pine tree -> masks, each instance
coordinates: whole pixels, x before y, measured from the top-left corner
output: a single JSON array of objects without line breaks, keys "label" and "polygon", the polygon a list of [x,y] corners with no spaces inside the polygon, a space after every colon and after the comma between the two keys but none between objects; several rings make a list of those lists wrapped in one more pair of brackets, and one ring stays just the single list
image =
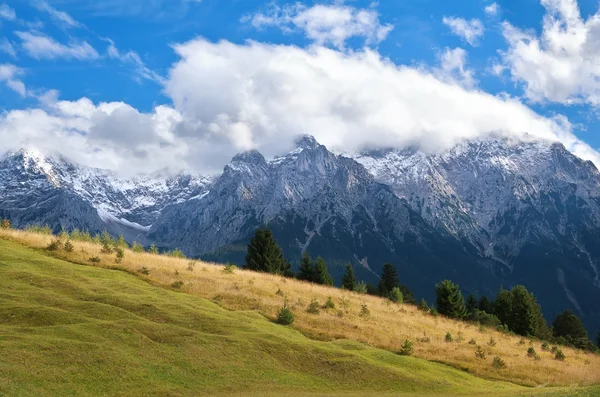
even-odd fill
[{"label": "pine tree", "polygon": [[538,317],[536,305],[537,305],[536,301],[532,294],[522,285],[519,285],[512,288],[510,292],[511,308],[507,324],[510,330],[520,335],[527,336],[527,335],[536,336],[538,328]]},{"label": "pine tree", "polygon": [[568,340],[584,339],[588,339],[588,334],[580,319],[570,310],[567,310],[557,315],[552,325],[553,337],[564,337]]},{"label": "pine tree", "polygon": [[326,263],[322,257],[318,257],[316,262],[315,271],[315,282],[319,284],[326,285],[334,285],[333,280],[329,274]]},{"label": "pine tree", "polygon": [[298,274],[298,279],[311,282],[315,282],[315,269],[313,261],[311,257],[306,253],[302,256]]},{"label": "pine tree", "polygon": [[503,324],[508,324],[512,309],[511,295],[509,291],[504,289],[502,286],[499,289],[495,302],[493,304],[493,312]]},{"label": "pine tree", "polygon": [[466,314],[464,298],[458,285],[453,283],[449,280],[445,280],[436,285],[436,302],[439,313],[451,318],[463,318]]},{"label": "pine tree", "polygon": [[490,314],[494,314],[493,313],[492,305],[486,296],[482,296],[479,301],[478,304],[478,309],[482,311],[486,312]]},{"label": "pine tree", "polygon": [[378,289],[381,296],[388,297],[390,292],[396,287],[400,287],[398,276],[395,268],[392,264],[386,263],[383,268],[383,269]]},{"label": "pine tree", "polygon": [[474,294],[472,292],[468,297],[466,303],[466,307],[467,311],[469,314],[474,313],[474,312],[478,307],[478,301]]},{"label": "pine tree", "polygon": [[245,266],[247,269],[275,274],[286,275],[290,273],[290,265],[285,259],[281,249],[275,240],[273,235],[270,229],[266,228],[257,230],[248,247]]},{"label": "pine tree", "polygon": [[356,280],[353,267],[349,262],[346,266],[346,270],[342,280],[342,288],[347,290],[352,291],[355,289]]}]

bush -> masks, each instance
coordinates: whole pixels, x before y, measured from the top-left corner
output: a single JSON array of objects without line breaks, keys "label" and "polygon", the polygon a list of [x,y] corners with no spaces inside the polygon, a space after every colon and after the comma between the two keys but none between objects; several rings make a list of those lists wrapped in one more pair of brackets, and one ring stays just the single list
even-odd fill
[{"label": "bush", "polygon": [[62,245],[62,244],[59,239],[55,239],[48,245],[46,249],[49,251],[57,251],[61,249]]},{"label": "bush", "polygon": [[173,282],[171,285],[171,287],[179,289],[180,288],[184,285],[183,281],[178,280],[178,281]]},{"label": "bush", "polygon": [[139,273],[140,273],[144,275],[148,275],[150,274],[150,270],[146,267],[141,267],[143,268],[139,269]]},{"label": "bush", "polygon": [[481,310],[476,309],[467,315],[467,320],[470,321],[475,322],[485,326],[493,327],[497,327],[501,325],[501,323],[497,316],[493,315]]},{"label": "bush", "polygon": [[549,345],[547,342],[543,342],[545,343],[542,343],[541,348],[542,351],[548,351],[550,350]]},{"label": "bush", "polygon": [[224,266],[223,271],[224,273],[229,274],[233,274],[237,270],[237,266],[235,264],[231,263],[228,263]]},{"label": "bush", "polygon": [[74,248],[74,246],[70,240],[67,240],[64,245],[64,250],[67,252],[73,252]]},{"label": "bush", "polygon": [[506,368],[506,364],[503,359],[498,356],[495,356],[492,363],[493,368],[500,369]]},{"label": "bush", "polygon": [[176,249],[170,252],[169,255],[170,256],[176,258],[185,259],[186,257],[185,255],[180,249],[176,248]]},{"label": "bush", "polygon": [[106,254],[111,254],[113,251],[113,249],[110,242],[106,240],[102,240],[102,244],[101,253]]},{"label": "bush", "polygon": [[448,342],[452,342],[453,340],[452,334],[449,332],[447,332],[445,336],[445,341]]},{"label": "bush", "polygon": [[192,272],[193,272],[195,267],[196,263],[195,261],[190,261],[188,264],[187,271]]},{"label": "bush", "polygon": [[115,250],[116,254],[115,263],[121,263],[124,258],[125,253],[124,252],[123,248],[119,247],[116,247]]},{"label": "bush", "polygon": [[413,342],[407,339],[405,339],[405,340],[399,353],[399,354],[408,356],[412,355],[413,351]]},{"label": "bush", "polygon": [[367,317],[370,315],[370,311],[368,308],[367,304],[364,301],[361,305],[361,310],[359,314],[360,317]]},{"label": "bush", "polygon": [[472,345],[476,345],[478,343],[474,340],[476,339],[473,339],[469,340],[468,344]]},{"label": "bush", "polygon": [[556,349],[555,355],[555,359],[559,361],[563,361],[567,358],[561,349]]},{"label": "bush", "polygon": [[488,342],[488,345],[491,346],[495,346],[496,344],[496,342],[494,338],[492,336]]},{"label": "bush", "polygon": [[1,228],[6,230],[11,228],[11,224],[10,220],[6,219],[3,219],[0,224],[0,226]]},{"label": "bush", "polygon": [[423,337],[418,340],[423,343],[429,343],[430,341],[430,339],[425,333]]},{"label": "bush", "polygon": [[100,263],[101,261],[101,259],[100,258],[96,256],[97,257],[90,257],[88,260],[93,263]]},{"label": "bush", "polygon": [[404,299],[403,295],[399,287],[394,287],[390,293],[389,294],[389,299],[394,302],[399,304],[403,303]]},{"label": "bush", "polygon": [[430,308],[425,299],[422,299],[418,307],[419,309],[420,310],[426,313],[429,312]]},{"label": "bush", "polygon": [[308,313],[318,315],[320,312],[320,306],[318,300],[314,299],[312,299],[306,311]]},{"label": "bush", "polygon": [[277,319],[277,323],[283,325],[289,325],[293,324],[295,320],[295,316],[292,311],[288,308],[286,304],[285,303],[278,313]]},{"label": "bush", "polygon": [[335,304],[330,296],[327,300],[323,306],[324,309],[335,309]]},{"label": "bush", "polygon": [[529,347],[527,351],[527,356],[531,358],[534,358],[538,355],[533,347]]},{"label": "bush", "polygon": [[133,250],[131,251],[138,253],[142,253],[145,251],[143,246],[139,243],[135,241],[134,242],[131,249]]},{"label": "bush", "polygon": [[360,294],[366,294],[367,292],[367,286],[365,282],[359,281],[356,285],[354,291]]},{"label": "bush", "polygon": [[477,346],[477,348],[475,352],[476,357],[480,359],[485,360],[486,358],[486,354],[484,350],[481,346]]},{"label": "bush", "polygon": [[497,332],[498,331],[506,334],[510,334],[511,332],[509,328],[506,324],[503,324],[496,327]]},{"label": "bush", "polygon": [[159,254],[159,251],[155,244],[152,244],[149,249],[148,252],[152,254]]}]

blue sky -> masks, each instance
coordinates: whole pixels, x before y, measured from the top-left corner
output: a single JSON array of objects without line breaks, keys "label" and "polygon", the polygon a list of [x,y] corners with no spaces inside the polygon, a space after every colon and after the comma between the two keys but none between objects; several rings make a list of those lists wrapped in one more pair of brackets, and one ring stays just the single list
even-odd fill
[{"label": "blue sky", "polygon": [[[157,159],[155,167],[189,168],[205,172],[216,172],[236,151],[255,148],[273,155],[289,146],[292,134],[311,133],[327,144],[346,151],[376,146],[399,146],[416,142],[432,150],[439,146],[501,130],[511,136],[525,133],[558,139],[579,156],[596,161],[600,140],[597,108],[600,101],[600,51],[598,2],[590,0],[418,0],[266,2],[247,0],[104,0],[0,0],[0,136],[8,148],[34,144],[45,150],[65,150],[65,142],[74,147],[71,155],[80,161],[116,169],[146,170],[149,158]],[[280,87],[290,87],[294,95],[283,94]],[[400,109],[406,118],[395,118],[394,109]],[[411,103],[411,97],[420,97],[422,105]],[[500,120],[488,125],[484,120],[496,117]],[[295,70],[299,62],[311,68]],[[471,104],[486,103],[479,111]],[[233,90],[233,83],[245,89]]]}]

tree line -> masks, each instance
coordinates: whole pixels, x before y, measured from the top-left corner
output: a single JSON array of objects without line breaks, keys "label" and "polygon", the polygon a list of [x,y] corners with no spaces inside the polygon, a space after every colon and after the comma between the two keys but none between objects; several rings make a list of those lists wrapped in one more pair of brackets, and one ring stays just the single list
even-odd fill
[{"label": "tree line", "polygon": [[[465,299],[458,285],[449,280],[445,280],[435,285],[436,307],[431,307],[422,299],[420,306],[422,310],[452,318],[476,323],[519,335],[551,341],[555,343],[588,350],[597,350],[580,320],[570,309],[560,313],[549,327],[542,313],[542,309],[533,294],[522,285],[515,286],[509,290],[500,287],[495,299],[491,300],[485,296],[478,298],[471,294]],[[294,274],[291,270],[291,265],[285,258],[270,229],[258,229],[249,244],[245,262],[246,269],[292,277],[317,284],[333,286],[334,282],[328,271],[327,265],[324,259],[319,256],[315,261],[306,253],[302,256],[298,272]],[[372,294],[387,298],[395,302],[417,303],[414,296],[406,286],[401,284],[395,267],[387,262],[383,268],[378,286],[369,285],[357,279],[352,265],[347,263],[341,286],[345,290]],[[600,347],[600,330],[597,336],[597,346]]]}]

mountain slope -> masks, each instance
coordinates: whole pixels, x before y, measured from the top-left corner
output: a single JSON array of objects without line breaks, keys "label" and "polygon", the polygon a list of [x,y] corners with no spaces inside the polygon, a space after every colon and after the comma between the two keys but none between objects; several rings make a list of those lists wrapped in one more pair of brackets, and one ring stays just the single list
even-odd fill
[{"label": "mountain slope", "polygon": [[310,340],[291,328],[276,325],[254,312],[231,312],[203,299],[155,287],[124,272],[81,266],[48,257],[0,239],[0,288],[3,292],[0,308],[0,332],[3,336],[2,351],[0,358],[0,392],[3,396],[106,395],[136,396],[191,395],[372,395],[406,395],[511,395],[527,393],[527,389],[506,383],[486,381],[452,368],[418,359],[400,356],[350,341],[322,342]]}]

